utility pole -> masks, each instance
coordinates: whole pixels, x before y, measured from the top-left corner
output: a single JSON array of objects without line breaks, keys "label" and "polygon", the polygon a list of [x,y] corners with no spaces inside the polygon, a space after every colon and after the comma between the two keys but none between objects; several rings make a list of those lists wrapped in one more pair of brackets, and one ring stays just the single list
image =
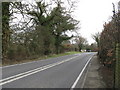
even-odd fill
[{"label": "utility pole", "polygon": [[[116,57],[115,70],[115,86],[113,87],[117,88],[120,88],[120,44],[119,31],[120,27],[119,29],[119,21],[118,14],[116,14],[115,7],[114,3],[113,6],[113,12],[114,16],[113,14],[114,19],[113,17],[115,25],[116,29],[115,27],[117,33],[116,38],[117,36],[116,49]],[[119,12],[118,11],[118,13],[119,13]]]}]

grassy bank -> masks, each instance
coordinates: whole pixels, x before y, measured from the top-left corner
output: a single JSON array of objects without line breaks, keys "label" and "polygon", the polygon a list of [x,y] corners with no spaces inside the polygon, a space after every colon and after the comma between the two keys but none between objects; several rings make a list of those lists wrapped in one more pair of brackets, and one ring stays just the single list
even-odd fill
[{"label": "grassy bank", "polygon": [[58,57],[68,55],[77,54],[82,52],[77,52],[73,51],[71,52],[67,52],[59,54],[55,54],[46,56],[44,56],[34,59],[26,60],[14,61],[15,62],[8,61],[4,63],[1,65],[0,66],[4,66],[8,65],[19,64],[28,62],[41,60],[46,59]]},{"label": "grassy bank", "polygon": [[49,55],[48,58],[52,58],[62,56],[74,54],[77,54],[81,52],[77,52],[71,51],[73,52],[68,52],[59,54]]}]

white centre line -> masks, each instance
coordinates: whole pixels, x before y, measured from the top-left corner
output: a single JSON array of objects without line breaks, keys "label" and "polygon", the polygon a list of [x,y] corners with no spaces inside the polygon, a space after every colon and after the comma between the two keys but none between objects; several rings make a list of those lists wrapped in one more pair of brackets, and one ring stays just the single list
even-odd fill
[{"label": "white centre line", "polygon": [[0,85],[3,85],[14,81],[22,78],[36,73],[47,69],[61,64],[71,60],[80,56],[76,56],[71,58],[70,58],[63,61],[58,62],[44,66],[31,70],[26,72],[15,75],[4,79],[0,80]]}]

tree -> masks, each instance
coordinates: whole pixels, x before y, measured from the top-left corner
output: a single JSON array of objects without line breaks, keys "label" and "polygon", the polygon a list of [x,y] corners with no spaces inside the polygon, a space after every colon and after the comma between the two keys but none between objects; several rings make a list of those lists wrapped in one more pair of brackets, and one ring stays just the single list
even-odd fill
[{"label": "tree", "polygon": [[[9,44],[9,49],[4,48],[7,50],[6,56],[12,61],[15,60],[17,60],[37,58],[43,55],[47,55],[55,53],[59,53],[63,51],[63,42],[72,38],[74,36],[69,37],[66,33],[67,31],[71,31],[75,29],[78,22],[74,19],[71,16],[70,12],[65,9],[65,7],[62,7],[63,2],[62,4],[61,0],[57,0],[57,1],[55,4],[58,6],[52,7],[54,9],[50,9],[50,3],[48,3],[46,4],[44,0],[42,0],[38,2],[34,2],[34,4],[29,3],[25,2],[11,2],[10,6],[8,10],[8,11],[13,14],[10,14],[10,19],[13,19],[8,23],[9,25],[9,30],[13,32],[12,33],[10,32],[9,34],[11,38],[10,37]],[[19,20],[17,22],[13,22],[17,20],[15,19]],[[8,43],[7,41],[7,43],[6,46]]]},{"label": "tree", "polygon": [[120,32],[120,2],[119,0],[118,7],[118,11],[116,14],[114,3],[113,6],[113,10],[114,8],[113,13],[114,14],[113,17],[114,24],[116,28],[115,27],[116,34],[115,32],[117,40],[116,41],[116,63],[115,67],[116,65],[115,70],[115,88],[120,88],[120,34],[119,36]]},{"label": "tree", "polygon": [[[75,30],[76,29],[76,25],[79,23],[71,17],[69,13],[66,12],[68,11],[65,11],[63,7],[61,7],[60,3],[62,2],[58,2],[57,7],[55,7],[53,11],[50,13],[53,14],[55,13],[56,16],[54,18],[53,22],[52,22],[54,26],[53,25],[54,29],[53,32],[52,30],[54,37],[55,35],[55,43],[56,51],[57,55],[60,51],[59,52],[60,48],[60,47],[63,41],[71,39],[73,36],[69,37],[65,34],[66,31]],[[55,11],[56,10],[58,11]]]},{"label": "tree", "polygon": [[2,59],[5,60],[7,59],[7,55],[10,41],[10,34],[9,23],[10,15],[9,8],[10,2],[2,2]]},{"label": "tree", "polygon": [[[35,29],[36,29],[34,33],[39,34],[36,36],[38,36],[36,40],[40,40],[38,41],[43,43],[41,44],[39,44],[43,46],[42,47],[38,49],[45,48],[41,50],[44,52],[42,53],[46,55],[47,55],[51,53],[51,46],[55,45],[54,44],[54,38],[51,32],[52,28],[50,23],[53,19],[55,15],[56,14],[52,14],[52,15],[47,13],[47,9],[46,8],[48,7],[48,3],[47,6],[44,2],[40,1],[41,2],[36,2],[36,5],[32,5],[34,9],[30,11],[26,9],[27,14],[26,12],[26,14],[31,16],[33,16],[29,19],[34,21],[32,22],[35,23]],[[38,43],[35,44],[38,44],[39,45]],[[39,38],[40,37],[42,38]],[[42,39],[44,40],[41,40]]]},{"label": "tree", "polygon": [[[97,33],[93,35],[92,34],[92,38],[96,41],[98,49],[101,49],[100,48],[100,33],[99,32]],[[98,56],[99,54],[99,50],[98,51]]]},{"label": "tree", "polygon": [[82,49],[86,49],[84,47],[86,46],[87,42],[87,40],[83,37],[78,35],[75,39],[75,41],[78,47],[78,50],[81,52]]},{"label": "tree", "polygon": [[114,13],[112,19],[112,20],[107,23],[104,24],[104,28],[100,36],[99,51],[99,56],[102,63],[106,66],[110,68],[111,66],[111,70],[112,68],[115,74],[114,77],[115,75],[114,79],[115,77],[115,86],[113,87],[118,88],[120,87],[120,66],[119,68],[120,64],[120,51],[119,53],[120,49],[119,51],[120,45],[120,34],[119,36],[120,32],[120,13],[119,9],[117,13],[115,10],[115,7],[113,3],[114,8],[113,13]]},{"label": "tree", "polygon": [[99,49],[100,41],[100,33],[99,32],[97,33],[93,35],[92,36],[92,37],[96,42]]}]

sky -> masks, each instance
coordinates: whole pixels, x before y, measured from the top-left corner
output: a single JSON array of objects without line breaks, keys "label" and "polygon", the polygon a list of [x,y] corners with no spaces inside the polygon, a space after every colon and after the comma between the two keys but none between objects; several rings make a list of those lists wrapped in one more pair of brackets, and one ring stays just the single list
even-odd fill
[{"label": "sky", "polygon": [[77,31],[80,32],[81,35],[87,39],[89,44],[94,43],[92,42],[96,42],[92,39],[92,34],[94,34],[98,32],[101,32],[103,29],[103,24],[106,22],[110,21],[111,18],[113,14],[113,7],[112,3],[116,4],[116,9],[117,7],[117,2],[120,1],[120,0],[78,0],[78,2],[77,2],[75,10],[73,14],[74,18],[80,21],[80,30]]},{"label": "sky", "polygon": [[[79,27],[81,28],[78,31],[82,37],[86,38],[89,44],[96,42],[92,39],[92,35],[98,32],[101,32],[103,29],[103,24],[106,22],[110,21],[111,18],[113,14],[113,7],[112,3],[114,3],[116,6],[117,9],[117,4],[120,0],[69,0],[71,1],[75,1],[78,3],[75,3],[75,7],[76,5],[74,12],[73,11],[72,15],[76,20],[80,21]],[[62,0],[66,6],[67,8],[67,4],[66,4],[68,0]],[[24,0],[32,3],[33,3],[34,0]],[[52,0],[46,0],[44,1],[52,2]],[[36,0],[34,1],[38,1],[40,0]]]}]

